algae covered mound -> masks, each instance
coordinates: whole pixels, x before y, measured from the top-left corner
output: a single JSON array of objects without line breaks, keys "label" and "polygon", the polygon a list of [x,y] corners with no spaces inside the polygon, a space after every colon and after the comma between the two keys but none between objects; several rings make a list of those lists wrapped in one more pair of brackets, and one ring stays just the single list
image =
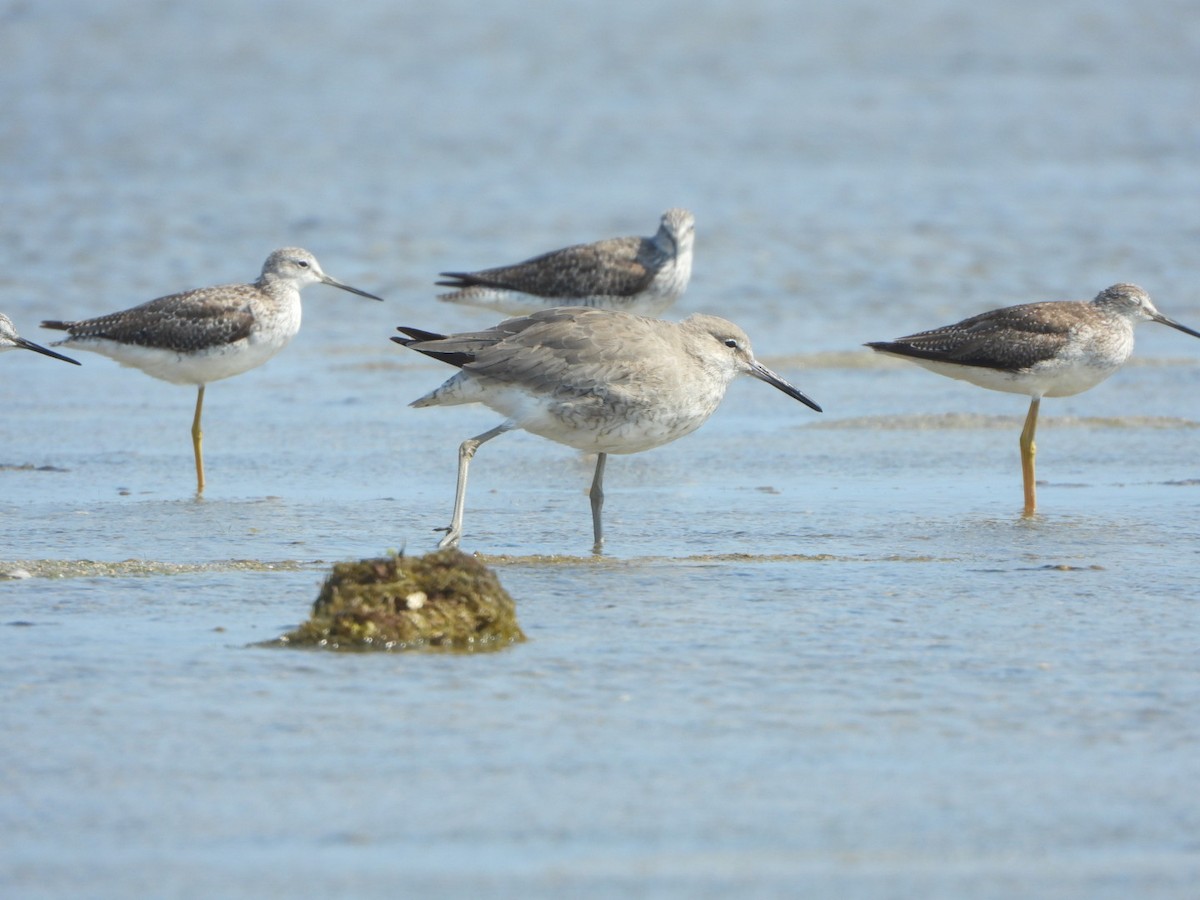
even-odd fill
[{"label": "algae covered mound", "polygon": [[281,644],[350,650],[430,648],[467,651],[496,649],[525,639],[516,619],[514,603],[493,572],[475,558],[454,550],[443,550],[420,557],[391,556],[336,564],[323,585],[309,621],[279,639]]}]

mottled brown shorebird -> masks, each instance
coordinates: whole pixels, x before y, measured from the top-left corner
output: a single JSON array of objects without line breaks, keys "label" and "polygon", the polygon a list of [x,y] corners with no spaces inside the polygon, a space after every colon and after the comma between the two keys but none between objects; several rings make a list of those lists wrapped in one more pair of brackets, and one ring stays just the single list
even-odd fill
[{"label": "mottled brown shorebird", "polygon": [[460,368],[460,372],[410,405],[418,407],[481,403],[507,417],[500,425],[461,443],[453,520],[439,548],[458,546],[461,536],[469,462],[481,444],[505,432],[518,428],[598,456],[590,493],[595,553],[602,547],[603,476],[607,455],[642,452],[685,436],[700,427],[718,407],[730,382],[739,375],[752,375],[820,412],[820,407],[798,389],[754,359],[749,339],[739,327],[721,318],[698,314],[676,323],[618,311],[567,306],[508,320],[482,331],[446,336],[407,327],[397,328],[407,337],[392,337],[394,342]]},{"label": "mottled brown shorebird", "polygon": [[78,361],[22,338],[17,332],[13,323],[6,315],[0,313],[0,352],[16,349],[25,349],[76,365],[81,365]]},{"label": "mottled brown shorebird", "polygon": [[546,253],[517,264],[472,272],[440,272],[445,279],[436,284],[458,289],[439,296],[443,301],[487,308],[513,315],[523,315],[546,307],[579,306],[613,309],[654,316],[668,309],[687,287],[691,273],[694,236],[694,216],[686,209],[670,209],[663,214],[659,229],[653,237],[622,237],[577,245]]},{"label": "mottled brown shorebird", "polygon": [[1198,338],[1199,333],[1159,313],[1144,289],[1132,284],[1116,284],[1100,292],[1092,301],[1054,301],[1019,305],[992,310],[954,324],[886,342],[872,342],[865,345],[877,351],[909,360],[935,372],[993,390],[1029,395],[1031,401],[1020,439],[1026,517],[1036,512],[1035,462],[1036,448],[1034,439],[1041,398],[1069,396],[1088,390],[1109,377],[1125,363],[1134,348],[1134,325],[1146,321],[1158,322]]},{"label": "mottled brown shorebird", "polygon": [[313,253],[297,248],[285,248],[274,251],[265,261],[259,279],[252,284],[234,284],[196,289],[159,298],[120,312],[84,320],[42,322],[43,327],[68,331],[69,337],[54,344],[96,352],[167,382],[198,386],[192,432],[198,493],[203,493],[205,482],[202,449],[201,412],[207,383],[240,374],[265,363],[287,345],[298,332],[301,322],[301,288],[319,282],[375,300],[382,299],[325,275]]}]

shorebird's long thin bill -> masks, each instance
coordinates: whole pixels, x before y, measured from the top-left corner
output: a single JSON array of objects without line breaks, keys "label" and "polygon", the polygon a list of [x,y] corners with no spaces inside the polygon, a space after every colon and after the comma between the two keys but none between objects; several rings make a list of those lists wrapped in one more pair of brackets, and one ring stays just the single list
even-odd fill
[{"label": "shorebird's long thin bill", "polygon": [[321,280],[325,284],[371,299],[383,302],[383,298],[377,296],[351,286],[336,280],[329,276],[325,275]]},{"label": "shorebird's long thin bill", "polygon": [[759,379],[775,387],[789,396],[805,404],[817,412],[822,412],[822,408],[815,402],[793,385],[760,363],[756,361],[751,363],[750,374]]},{"label": "shorebird's long thin bill", "polygon": [[18,338],[15,342],[21,347],[54,358],[76,365],[82,365],[76,360],[22,338]]},{"label": "shorebird's long thin bill", "polygon": [[1200,338],[1200,333],[1169,318],[1161,313],[1153,317],[1153,321],[1166,325],[1189,335]]}]

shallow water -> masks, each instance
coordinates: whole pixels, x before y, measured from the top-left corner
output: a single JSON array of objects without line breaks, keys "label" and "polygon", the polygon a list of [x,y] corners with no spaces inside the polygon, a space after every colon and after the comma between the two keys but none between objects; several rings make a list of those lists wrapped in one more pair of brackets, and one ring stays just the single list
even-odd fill
[{"label": "shallow water", "polygon": [[[893,8],[760,1],[740,4],[437,4],[277,5],[7,4],[0,9],[0,87],[12,107],[0,132],[2,307],[26,337],[47,344],[39,319],[97,314],[187,286],[250,279],[275,245],[306,245],[335,277],[388,298],[382,305],[314,286],[297,341],[266,367],[208,388],[205,414],[207,496],[195,501],[188,430],[195,394],[82,353],[83,370],[22,352],[0,358],[0,571],[16,577],[0,581],[0,888],[6,896],[498,895],[1191,897],[1200,869],[1197,588],[1200,343],[1167,328],[1143,327],[1134,362],[1091,393],[1044,403],[1038,438],[1041,515],[1022,520],[1017,437],[1027,404],[873,356],[859,346],[1012,302],[1088,296],[1116,280],[1142,283],[1171,317],[1200,326],[1194,262],[1200,204],[1194,122],[1200,34],[1188,4],[1019,3],[979,9],[929,0]],[[487,410],[406,408],[449,371],[387,341],[398,323],[445,330],[488,324],[488,314],[437,303],[436,272],[504,263],[575,241],[648,232],[673,204],[697,213],[694,283],[672,314],[713,311],[746,326],[760,357],[825,406],[821,416],[748,379],[698,433],[664,449],[609,461],[604,558],[590,557],[589,458],[519,433],[488,443],[473,464],[464,549],[486,554],[515,598],[528,644],[481,656],[332,654],[257,648],[304,618],[331,561],[433,546],[450,513],[457,442],[497,423]]]}]

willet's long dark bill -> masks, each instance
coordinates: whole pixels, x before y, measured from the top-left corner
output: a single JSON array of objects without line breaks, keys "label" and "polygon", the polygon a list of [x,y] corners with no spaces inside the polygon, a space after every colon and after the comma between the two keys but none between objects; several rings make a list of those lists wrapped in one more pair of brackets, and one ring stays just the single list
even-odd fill
[{"label": "willet's long dark bill", "polygon": [[206,384],[245,372],[266,362],[288,344],[298,332],[301,322],[300,290],[309,284],[322,283],[375,300],[382,299],[325,275],[313,253],[297,248],[285,248],[274,251],[265,261],[260,277],[254,284],[235,284],[196,289],[155,299],[124,311],[80,321],[43,321],[43,327],[68,331],[69,337],[55,344],[93,351],[171,383],[196,385],[198,389],[192,431],[198,494],[203,492],[205,485],[202,449],[201,415]]},{"label": "willet's long dark bill", "polygon": [[446,336],[406,327],[397,328],[406,335],[391,340],[462,370],[437,388],[410,404],[415,407],[482,403],[506,417],[500,425],[461,443],[453,520],[439,548],[458,546],[461,536],[469,462],[481,444],[507,431],[521,429],[598,456],[590,497],[596,553],[602,546],[603,474],[608,453],[634,453],[654,448],[689,434],[703,424],[720,403],[730,382],[739,375],[751,375],[820,412],[820,407],[798,389],[755,360],[747,335],[733,323],[710,315],[694,315],[677,324],[617,311],[571,307],[540,311],[527,317],[510,319],[483,331]]},{"label": "willet's long dark bill", "polygon": [[990,389],[1027,395],[1032,398],[1020,440],[1024,488],[1024,515],[1031,516],[1036,510],[1035,465],[1035,434],[1041,397],[1069,396],[1088,390],[1110,376],[1124,364],[1134,348],[1134,325],[1144,321],[1158,322],[1199,338],[1200,334],[1159,313],[1146,292],[1134,284],[1118,284],[1101,291],[1092,301],[1063,301],[1026,304],[989,311],[954,324],[886,342],[873,342],[866,345],[877,351],[909,360],[938,373]]},{"label": "willet's long dark bill", "polygon": [[81,365],[78,361],[20,337],[10,319],[5,314],[0,314],[0,352],[16,349],[25,349],[76,365]]},{"label": "willet's long dark bill", "polygon": [[663,214],[659,229],[653,237],[619,237],[553,251],[513,265],[472,272],[442,272],[446,279],[436,284],[458,289],[439,297],[444,301],[492,309],[518,316],[551,307],[580,306],[614,309],[647,315],[659,315],[674,303],[686,288],[691,275],[694,228],[694,215],[685,209],[670,209]]}]

